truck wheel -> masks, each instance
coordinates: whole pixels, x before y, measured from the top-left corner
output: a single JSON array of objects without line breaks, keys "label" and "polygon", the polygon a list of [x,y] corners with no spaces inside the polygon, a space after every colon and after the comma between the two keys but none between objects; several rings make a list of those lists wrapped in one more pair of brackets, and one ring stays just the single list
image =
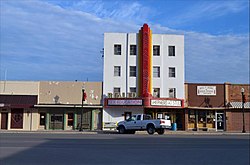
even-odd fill
[{"label": "truck wheel", "polygon": [[157,132],[159,135],[163,135],[165,131],[164,129],[158,129]]},{"label": "truck wheel", "polygon": [[126,132],[126,130],[124,126],[119,126],[119,129],[118,130],[120,134],[125,134]]},{"label": "truck wheel", "polygon": [[149,125],[147,128],[148,135],[149,134],[151,135],[155,133],[155,127],[153,125]]}]

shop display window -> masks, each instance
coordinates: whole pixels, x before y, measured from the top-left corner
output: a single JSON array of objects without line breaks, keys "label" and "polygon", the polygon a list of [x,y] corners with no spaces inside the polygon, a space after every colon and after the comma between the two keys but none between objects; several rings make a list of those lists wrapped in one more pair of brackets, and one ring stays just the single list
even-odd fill
[{"label": "shop display window", "polygon": [[189,123],[195,123],[195,111],[193,110],[189,110],[188,119]]},{"label": "shop display window", "polygon": [[215,111],[207,111],[207,127],[212,128],[216,127],[215,126]]}]

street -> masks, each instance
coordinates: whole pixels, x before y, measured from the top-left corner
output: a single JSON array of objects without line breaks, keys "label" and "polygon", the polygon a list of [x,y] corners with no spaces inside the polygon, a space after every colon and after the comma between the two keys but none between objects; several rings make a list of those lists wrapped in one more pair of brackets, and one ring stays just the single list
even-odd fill
[{"label": "street", "polygon": [[225,164],[230,165],[249,165],[249,135],[184,135],[166,134],[161,136],[156,134],[151,136],[146,134],[125,135],[115,134],[85,134],[75,133],[71,134],[61,133],[1,133],[0,152],[0,164],[3,165],[41,165],[46,165],[50,164],[61,165],[68,164],[72,165],[89,164],[112,164],[117,165],[121,164],[134,165],[145,164],[152,165],[156,164],[167,165],[183,165],[203,165],[216,164],[221,165]]}]

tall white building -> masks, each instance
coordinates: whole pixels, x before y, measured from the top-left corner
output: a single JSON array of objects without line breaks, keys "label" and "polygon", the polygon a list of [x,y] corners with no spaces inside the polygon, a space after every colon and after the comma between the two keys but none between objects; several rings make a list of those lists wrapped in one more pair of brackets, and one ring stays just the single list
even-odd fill
[{"label": "tall white building", "polygon": [[[184,91],[184,35],[160,34],[151,34],[151,31],[145,23],[141,31],[138,33],[104,33],[104,62],[103,93],[105,100],[103,115],[103,122],[117,122],[134,113],[151,113],[155,118],[163,116],[167,114],[172,114],[169,110],[183,107]],[[149,95],[144,95],[142,91],[144,88]],[[174,101],[179,101],[176,106]],[[145,27],[147,31],[144,34]]]}]

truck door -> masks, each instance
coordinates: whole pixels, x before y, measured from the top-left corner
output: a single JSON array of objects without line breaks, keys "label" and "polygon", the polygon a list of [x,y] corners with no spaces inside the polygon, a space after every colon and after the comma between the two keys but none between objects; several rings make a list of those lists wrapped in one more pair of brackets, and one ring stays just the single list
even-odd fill
[{"label": "truck door", "polygon": [[141,125],[142,127],[141,123],[142,125],[142,119],[140,119],[144,116],[140,115],[137,115],[136,119],[134,123],[134,129],[141,129]]},{"label": "truck door", "polygon": [[126,120],[126,125],[127,129],[135,129],[136,115],[131,116],[129,119]]}]

